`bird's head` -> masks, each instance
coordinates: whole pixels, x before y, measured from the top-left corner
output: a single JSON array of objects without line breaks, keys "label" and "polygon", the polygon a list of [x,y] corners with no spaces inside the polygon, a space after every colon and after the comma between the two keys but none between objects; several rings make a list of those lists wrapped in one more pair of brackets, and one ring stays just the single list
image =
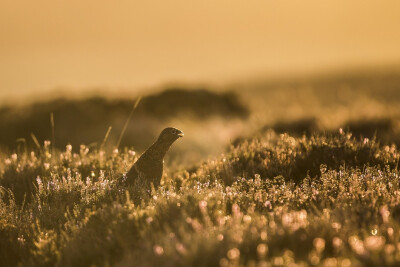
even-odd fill
[{"label": "bird's head", "polygon": [[167,127],[169,128],[165,128],[161,133],[158,139],[159,141],[173,144],[172,143],[179,138],[184,136],[184,133],[181,131],[177,129],[172,127]]}]

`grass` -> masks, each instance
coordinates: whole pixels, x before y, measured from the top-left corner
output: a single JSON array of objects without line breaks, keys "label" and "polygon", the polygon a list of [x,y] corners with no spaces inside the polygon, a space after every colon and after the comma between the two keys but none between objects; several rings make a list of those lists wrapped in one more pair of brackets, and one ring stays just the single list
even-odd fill
[{"label": "grass", "polygon": [[77,154],[69,147],[53,155],[48,142],[41,150],[25,154],[14,154],[1,157],[0,248],[0,265],[5,266],[133,266],[302,266],[313,265],[336,266],[379,266],[399,264],[400,260],[400,190],[398,164],[399,154],[395,146],[383,146],[376,140],[354,138],[347,132],[297,137],[269,132],[231,147],[225,154],[189,170],[180,169],[165,176],[161,187],[153,190],[152,195],[138,198],[134,188],[118,186],[118,180],[137,156],[132,150],[107,152],[82,146]]},{"label": "grass", "polygon": [[[76,101],[63,100],[30,106],[37,112],[29,117],[25,107],[20,110],[9,108],[0,109],[0,125],[5,138],[2,144],[9,149],[0,149],[0,266],[316,266],[400,266],[400,181],[399,177],[400,113],[399,74],[382,74],[271,84],[246,85],[246,91],[238,85],[236,93],[212,93],[198,89],[190,93],[180,90],[171,90],[144,98],[133,116],[118,150],[113,148],[134,101],[111,101],[99,98]],[[164,176],[160,187],[152,189],[151,195],[141,193],[131,186],[123,187],[119,181],[139,155],[154,139],[160,126],[172,125],[185,131],[185,137],[177,142],[169,152]],[[160,103],[165,105],[157,109],[152,108]]]}]

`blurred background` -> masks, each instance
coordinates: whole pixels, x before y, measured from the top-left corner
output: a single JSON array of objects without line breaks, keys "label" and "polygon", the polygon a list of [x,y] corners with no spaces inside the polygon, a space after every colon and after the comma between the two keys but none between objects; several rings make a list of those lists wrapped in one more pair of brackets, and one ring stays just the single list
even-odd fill
[{"label": "blurred background", "polygon": [[83,143],[99,148],[107,132],[112,127],[104,146],[111,149],[115,146],[136,99],[141,96],[142,100],[131,118],[121,144],[142,151],[149,145],[163,128],[170,125],[180,128],[185,132],[185,138],[174,146],[169,160],[193,164],[210,156],[221,153],[230,144],[264,132],[271,128],[278,132],[288,132],[299,135],[322,131],[337,131],[340,126],[350,130],[356,135],[371,138],[378,136],[383,143],[399,143],[400,61],[400,2],[396,0],[371,1],[359,0],[350,1],[340,0],[271,1],[207,0],[198,1],[124,0],[116,2],[101,0],[81,0],[59,1],[49,0],[23,1],[2,0],[0,6],[0,147],[7,152],[35,146],[35,137],[41,145],[44,140],[53,139],[50,113],[54,116],[54,143],[60,150],[70,143],[76,150]]}]

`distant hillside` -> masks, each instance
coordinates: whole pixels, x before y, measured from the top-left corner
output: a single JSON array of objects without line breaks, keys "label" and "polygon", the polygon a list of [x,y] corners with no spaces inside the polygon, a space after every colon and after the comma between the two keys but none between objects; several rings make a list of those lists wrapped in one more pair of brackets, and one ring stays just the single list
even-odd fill
[{"label": "distant hillside", "polygon": [[234,117],[245,118],[249,115],[249,111],[239,100],[237,96],[234,92],[218,93],[203,89],[194,90],[170,89],[155,95],[151,95],[143,99],[137,110],[139,114],[145,114],[161,118],[172,117],[184,115],[191,115],[196,118],[201,119],[206,119],[212,116],[222,116],[225,118],[232,118]]},{"label": "distant hillside", "polygon": [[[116,141],[132,109],[135,99],[108,99],[100,97],[95,97],[81,100],[59,99],[47,102],[37,103],[21,108],[4,107],[0,109],[0,146],[12,149],[16,147],[16,140],[23,137],[31,147],[34,144],[31,137],[32,132],[40,142],[51,139],[50,113],[54,113],[56,146],[63,148],[69,143],[76,147],[83,143],[88,144],[95,142],[101,143],[109,126],[114,127],[109,139],[110,143]],[[175,88],[166,90],[161,93],[144,97],[135,111],[126,133],[130,138],[123,138],[121,145],[126,146],[132,146],[132,139],[140,139],[143,144],[147,145],[152,142],[160,129],[171,118],[191,117],[197,120],[205,120],[213,117],[236,118],[246,118],[249,114],[248,108],[241,103],[236,94],[231,92],[221,93],[216,93],[205,89],[187,90]],[[135,144],[138,149],[143,149],[139,146]]]}]

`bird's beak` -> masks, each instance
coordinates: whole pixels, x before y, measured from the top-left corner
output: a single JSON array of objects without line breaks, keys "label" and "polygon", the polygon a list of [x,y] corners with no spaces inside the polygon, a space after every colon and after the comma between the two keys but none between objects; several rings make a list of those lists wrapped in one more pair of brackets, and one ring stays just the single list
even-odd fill
[{"label": "bird's beak", "polygon": [[185,134],[181,131],[176,134],[180,137],[183,137],[184,135]]}]

